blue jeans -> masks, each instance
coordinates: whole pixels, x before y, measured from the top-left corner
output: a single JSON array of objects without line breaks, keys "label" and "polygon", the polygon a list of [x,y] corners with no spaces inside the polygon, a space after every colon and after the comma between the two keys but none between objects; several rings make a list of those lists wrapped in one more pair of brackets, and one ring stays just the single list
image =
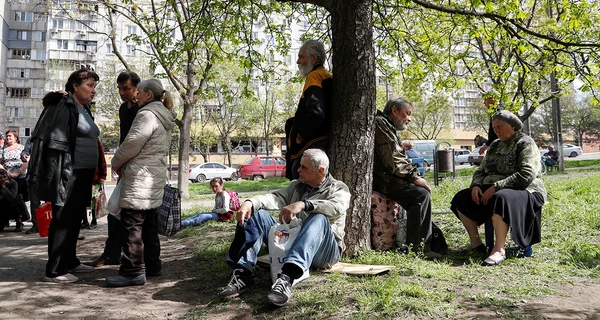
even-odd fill
[{"label": "blue jeans", "polygon": [[[321,214],[313,213],[303,220],[301,229],[291,248],[286,260],[286,264],[291,263],[301,268],[304,272],[311,268],[327,268],[340,261],[340,253],[339,248],[327,217]],[[256,264],[259,251],[263,242],[268,243],[268,234],[270,229],[276,222],[274,218],[265,210],[258,210],[251,217],[256,223],[260,235],[257,241],[242,255],[238,261],[233,261],[227,255],[227,262],[232,268],[236,269],[241,267],[251,272]]]},{"label": "blue jeans", "polygon": [[211,212],[201,212],[189,218],[185,219],[181,221],[181,225],[186,227],[191,226],[196,226],[210,220],[214,220],[218,221],[220,219],[219,218],[218,214]]}]

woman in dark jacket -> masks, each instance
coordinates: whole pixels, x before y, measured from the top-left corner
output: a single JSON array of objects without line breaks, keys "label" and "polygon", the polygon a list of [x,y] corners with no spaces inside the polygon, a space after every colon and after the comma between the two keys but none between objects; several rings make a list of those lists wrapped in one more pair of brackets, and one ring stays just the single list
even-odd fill
[{"label": "woman in dark jacket", "polygon": [[89,203],[91,197],[92,181],[98,162],[98,142],[99,130],[93,120],[89,106],[96,93],[95,87],[99,79],[98,74],[83,68],[72,73],[68,79],[65,89],[69,94],[51,93],[44,98],[45,108],[31,137],[32,147],[28,176],[28,181],[33,184],[39,198],[52,203],[53,218],[49,228],[48,251],[49,258],[46,267],[46,280],[63,283],[74,282],[79,279],[70,272],[90,272],[95,268],[81,264],[76,255],[77,238],[79,234],[81,218]]}]

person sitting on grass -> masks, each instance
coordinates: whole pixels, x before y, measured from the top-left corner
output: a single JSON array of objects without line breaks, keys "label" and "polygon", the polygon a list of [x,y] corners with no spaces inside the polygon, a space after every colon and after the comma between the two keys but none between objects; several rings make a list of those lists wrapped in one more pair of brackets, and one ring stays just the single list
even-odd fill
[{"label": "person sitting on grass", "polygon": [[215,205],[211,212],[200,212],[191,217],[181,221],[181,226],[184,227],[197,226],[207,221],[213,220],[214,221],[227,221],[233,219],[233,210],[229,209],[230,199],[230,195],[225,189],[224,182],[221,177],[215,177],[210,182],[210,187],[213,193],[215,193]]},{"label": "person sitting on grass", "polygon": [[302,226],[289,251],[281,270],[268,295],[269,302],[277,306],[284,306],[289,300],[292,294],[292,284],[310,268],[330,268],[339,261],[344,248],[345,220],[351,197],[347,185],[333,178],[329,173],[329,160],[325,152],[319,149],[309,149],[303,152],[298,170],[299,179],[292,181],[288,187],[267,194],[254,197],[245,201],[236,213],[237,229],[227,257],[227,263],[234,270],[229,284],[218,295],[224,298],[233,298],[252,287],[255,283],[252,274],[262,243],[268,241],[268,233],[276,221],[265,209],[279,210],[279,221],[288,223],[295,217],[301,219]]}]

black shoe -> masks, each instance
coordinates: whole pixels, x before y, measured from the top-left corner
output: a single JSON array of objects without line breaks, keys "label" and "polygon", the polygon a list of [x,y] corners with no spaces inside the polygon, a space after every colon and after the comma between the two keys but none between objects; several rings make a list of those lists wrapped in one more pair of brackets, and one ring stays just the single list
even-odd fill
[{"label": "black shoe", "polygon": [[37,234],[39,231],[37,226],[35,225],[24,233],[29,234]]},{"label": "black shoe", "polygon": [[160,271],[146,271],[146,276],[149,277],[157,277],[162,276],[162,271],[158,270]]},{"label": "black shoe", "polygon": [[92,227],[96,227],[97,225],[97,221],[95,220],[91,222],[90,225]]},{"label": "black shoe", "polygon": [[271,291],[268,295],[268,299],[273,305],[281,307],[287,304],[292,295],[291,289],[292,287],[291,279],[287,275],[279,273],[277,281],[273,285]]},{"label": "black shoe", "polygon": [[22,222],[18,222],[16,225],[15,230],[13,231],[18,232],[22,232],[23,230],[24,224]]},{"label": "black shoe", "polygon": [[251,274],[245,276],[243,275],[244,271],[243,269],[235,269],[229,283],[219,294],[220,297],[225,298],[233,298],[238,296],[242,293],[248,290],[255,285],[254,279]]},{"label": "black shoe", "polygon": [[139,274],[141,275],[133,276],[123,276],[119,275],[119,276],[108,277],[106,278],[106,282],[107,286],[112,287],[118,287],[131,286],[144,285],[146,282],[146,278],[145,274]]},{"label": "black shoe", "polygon": [[83,225],[83,223],[80,229],[85,229],[90,230],[92,229],[90,225],[89,224]]}]

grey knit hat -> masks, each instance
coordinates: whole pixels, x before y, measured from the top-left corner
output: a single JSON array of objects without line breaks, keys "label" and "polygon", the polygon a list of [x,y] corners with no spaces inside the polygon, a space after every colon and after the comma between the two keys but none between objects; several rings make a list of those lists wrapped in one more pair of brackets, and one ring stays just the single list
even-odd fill
[{"label": "grey knit hat", "polygon": [[520,120],[518,116],[509,111],[505,110],[502,110],[497,112],[493,115],[492,120],[500,120],[514,127],[516,131],[518,131],[522,129],[523,125],[522,121]]}]

